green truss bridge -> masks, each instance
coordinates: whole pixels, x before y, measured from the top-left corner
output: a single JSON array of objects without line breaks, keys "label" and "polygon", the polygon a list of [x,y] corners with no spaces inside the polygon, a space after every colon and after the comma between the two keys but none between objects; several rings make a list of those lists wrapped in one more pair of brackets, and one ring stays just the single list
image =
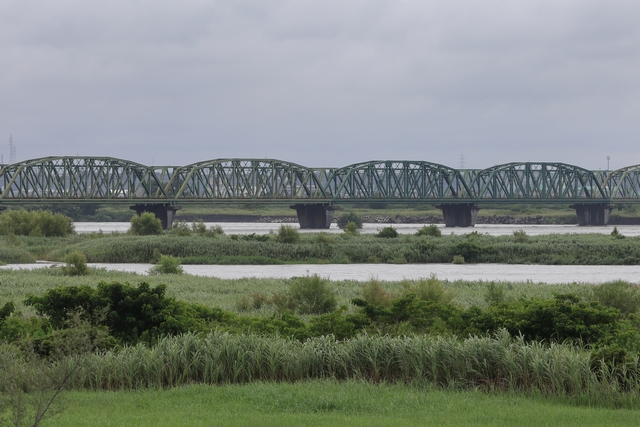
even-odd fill
[{"label": "green truss bridge", "polygon": [[12,205],[33,205],[49,203],[81,204],[86,203],[128,204],[137,212],[151,211],[162,220],[165,227],[170,226],[174,214],[182,205],[196,204],[254,203],[258,202],[287,204],[296,209],[301,228],[328,228],[339,203],[362,204],[375,202],[413,204],[435,204],[441,208],[447,226],[474,226],[479,205],[527,203],[568,204],[574,207],[581,225],[606,225],[613,203],[640,203],[640,164],[612,171],[594,171],[563,163],[510,163],[479,170],[463,170],[423,161],[370,161],[337,168],[312,168],[284,161],[265,159],[216,159],[183,166],[148,166],[121,159],[102,157],[47,157],[0,165],[0,210]]}]

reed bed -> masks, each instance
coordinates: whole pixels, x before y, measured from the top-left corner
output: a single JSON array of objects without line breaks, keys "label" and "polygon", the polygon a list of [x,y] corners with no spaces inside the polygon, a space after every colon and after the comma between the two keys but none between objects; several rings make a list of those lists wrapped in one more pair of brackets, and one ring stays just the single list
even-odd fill
[{"label": "reed bed", "polygon": [[91,355],[79,356],[75,360],[81,367],[73,385],[77,389],[100,390],[126,390],[173,387],[189,384],[231,384],[255,382],[293,382],[321,379],[354,380],[378,383],[420,383],[445,388],[499,391],[535,392],[550,396],[569,396],[590,393],[631,393],[637,396],[640,391],[638,376],[640,365],[638,360],[621,370],[613,372],[603,368],[594,372],[591,368],[590,351],[570,345],[558,344],[527,343],[521,338],[512,338],[504,330],[493,337],[476,337],[460,340],[454,337],[432,336],[395,337],[362,335],[345,341],[338,341],[329,335],[302,342],[287,338],[252,335],[236,335],[215,332],[202,336],[191,334],[162,339],[153,348],[138,345]]},{"label": "reed bed", "polygon": [[624,264],[634,265],[640,263],[640,237],[616,238],[612,236],[595,234],[591,235],[501,236],[491,236],[472,233],[468,235],[450,235],[435,237],[407,235],[391,239],[383,239],[370,235],[347,236],[339,235],[321,238],[314,234],[305,234],[297,244],[280,243],[271,238],[265,241],[239,236],[224,236],[216,237],[163,235],[159,236],[104,236],[99,238],[79,237],[62,241],[57,246],[48,241],[37,242],[28,250],[32,253],[45,254],[48,259],[60,260],[68,253],[77,250],[86,255],[89,262],[150,262],[158,252],[178,257],[190,263],[225,264],[325,262],[338,263],[450,263],[455,255],[464,255],[467,262],[488,263],[526,263],[549,264],[609,265]]}]

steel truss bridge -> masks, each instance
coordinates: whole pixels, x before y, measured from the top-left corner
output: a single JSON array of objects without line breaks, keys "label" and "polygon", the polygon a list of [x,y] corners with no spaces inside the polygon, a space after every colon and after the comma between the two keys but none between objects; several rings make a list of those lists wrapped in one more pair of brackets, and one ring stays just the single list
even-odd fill
[{"label": "steel truss bridge", "polygon": [[[174,212],[178,205],[210,203],[214,204],[263,202],[294,204],[300,216],[332,215],[332,206],[342,203],[354,204],[375,202],[413,204],[437,204],[442,206],[447,225],[463,225],[467,222],[475,222],[478,205],[526,203],[570,204],[576,207],[580,223],[605,223],[612,205],[619,203],[640,203],[640,165],[609,171],[593,171],[569,164],[524,162],[504,164],[481,170],[463,170],[423,161],[370,161],[337,168],[311,168],[285,161],[266,159],[216,159],[183,166],[148,166],[121,159],[102,157],[46,157],[0,166],[0,206],[58,203],[72,204],[95,203],[117,203],[136,204],[138,213],[144,210],[157,213],[157,207]],[[581,208],[589,218],[581,221]],[[452,218],[460,215],[474,218]]]}]

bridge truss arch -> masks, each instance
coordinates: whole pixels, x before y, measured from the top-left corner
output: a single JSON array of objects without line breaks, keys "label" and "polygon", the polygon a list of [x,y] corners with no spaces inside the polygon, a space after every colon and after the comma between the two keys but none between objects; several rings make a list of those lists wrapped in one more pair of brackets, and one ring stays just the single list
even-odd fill
[{"label": "bridge truss arch", "polygon": [[4,165],[0,169],[0,202],[25,202],[47,200],[71,201],[75,203],[104,201],[126,201],[138,199],[151,200],[166,200],[162,182],[162,172],[158,173],[154,168],[126,160],[108,157],[47,157],[34,159],[19,163]]},{"label": "bridge truss arch", "polygon": [[464,172],[439,164],[421,161],[371,161],[355,164],[334,170],[328,182],[327,193],[333,194],[334,201],[364,202],[377,201],[428,202],[432,203],[461,200],[467,201],[473,197],[470,186],[471,181]]},{"label": "bridge truss arch", "polygon": [[595,172],[579,167],[563,163],[549,163],[515,162],[500,165],[478,171],[474,179],[473,190],[478,201],[497,203],[508,203],[514,201],[536,203],[568,202],[572,203],[609,202],[610,194],[602,183],[602,179]]},{"label": "bridge truss arch", "polygon": [[634,165],[612,171],[608,173],[604,182],[604,186],[610,191],[612,201],[624,203],[637,203],[640,198],[640,165]]},{"label": "bridge truss arch", "polygon": [[326,193],[325,188],[331,169],[315,169],[302,166],[294,163],[271,159],[215,159],[176,168],[165,186],[165,193],[171,198],[177,201],[215,200],[225,202],[278,201],[288,202],[300,199],[322,202],[331,201],[331,195]]}]

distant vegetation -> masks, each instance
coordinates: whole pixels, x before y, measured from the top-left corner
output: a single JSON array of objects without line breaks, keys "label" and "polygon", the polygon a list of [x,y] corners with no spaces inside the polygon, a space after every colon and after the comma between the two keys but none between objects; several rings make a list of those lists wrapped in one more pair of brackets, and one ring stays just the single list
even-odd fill
[{"label": "distant vegetation", "polygon": [[[63,261],[70,252],[77,251],[86,256],[88,262],[137,263],[156,263],[159,257],[155,253],[177,257],[182,264],[261,264],[306,263],[449,263],[455,262],[480,263],[594,265],[640,265],[640,237],[625,237],[619,232],[612,235],[590,234],[575,234],[530,236],[520,230],[511,235],[493,236],[473,232],[463,235],[438,235],[439,228],[426,226],[413,235],[402,235],[392,226],[382,227],[377,235],[357,233],[357,229],[347,227],[343,234],[299,233],[296,228],[284,225],[277,233],[238,235],[227,235],[219,228],[192,231],[191,227],[173,229],[158,235],[136,236],[125,234],[108,234],[96,233],[55,238],[10,235],[0,236],[0,263],[33,262],[36,258]],[[159,232],[157,220],[148,214],[152,232]],[[139,232],[145,233],[150,228],[143,224]]]},{"label": "distant vegetation", "polygon": [[0,214],[0,235],[11,235],[42,237],[63,237],[73,233],[74,229],[72,219],[61,214],[44,211],[10,210]]}]

